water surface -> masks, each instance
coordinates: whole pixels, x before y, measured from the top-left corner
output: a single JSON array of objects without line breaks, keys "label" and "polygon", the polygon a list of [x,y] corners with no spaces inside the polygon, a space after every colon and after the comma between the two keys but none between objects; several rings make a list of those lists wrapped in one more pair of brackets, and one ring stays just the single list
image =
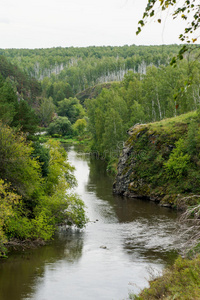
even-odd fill
[{"label": "water surface", "polygon": [[0,264],[0,300],[7,300],[109,300],[117,300],[128,299],[129,292],[138,293],[140,289],[148,286],[149,275],[160,273],[167,264],[172,262],[176,256],[174,249],[179,242],[176,231],[177,219],[176,212],[167,208],[163,208],[152,202],[142,200],[122,198],[112,194],[112,187],[113,179],[106,174],[104,163],[86,154],[76,152],[71,148],[69,152],[69,159],[76,168],[75,175],[78,181],[76,191],[81,197],[87,206],[86,211],[90,220],[85,229],[79,230],[62,228],[53,242],[49,245],[37,249],[11,255],[8,260]]}]

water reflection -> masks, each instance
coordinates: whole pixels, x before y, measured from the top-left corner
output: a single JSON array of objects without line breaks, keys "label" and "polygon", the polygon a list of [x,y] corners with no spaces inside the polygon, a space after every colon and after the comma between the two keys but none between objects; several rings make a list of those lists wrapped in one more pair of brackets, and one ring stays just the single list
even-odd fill
[{"label": "water reflection", "polygon": [[84,237],[83,239],[84,233],[79,231],[73,231],[62,229],[55,237],[54,241],[48,245],[35,249],[10,254],[8,261],[1,261],[0,266],[0,300],[15,300],[26,299],[26,295],[31,295],[34,291],[37,284],[43,280],[47,266],[52,270],[57,268],[57,266],[61,261],[73,264],[78,262],[82,254]]},{"label": "water reflection", "polygon": [[172,210],[160,207],[154,203],[136,199],[128,199],[112,195],[112,185],[113,179],[107,175],[102,162],[80,152],[69,150],[69,159],[76,168],[76,176],[79,184],[75,191],[84,201],[87,207],[87,213],[90,220],[85,229],[80,231],[61,229],[58,235],[53,242],[46,246],[38,249],[12,255],[9,260],[0,264],[0,300],[75,300],[94,300],[126,299],[129,290],[136,293],[147,284],[150,269],[161,271],[166,264],[172,262],[176,255],[174,249],[178,242],[178,238],[175,231],[177,214]]}]

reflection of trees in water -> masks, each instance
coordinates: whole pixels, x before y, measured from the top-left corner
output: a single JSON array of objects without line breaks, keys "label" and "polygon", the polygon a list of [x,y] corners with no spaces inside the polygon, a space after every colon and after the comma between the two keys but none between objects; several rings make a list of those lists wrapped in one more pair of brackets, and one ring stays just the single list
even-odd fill
[{"label": "reflection of trees in water", "polygon": [[[89,162],[90,171],[88,184],[86,190],[95,192],[96,196],[102,200],[106,200],[105,204],[109,204],[116,216],[119,222],[122,227],[123,247],[132,260],[140,259],[155,262],[155,260],[166,263],[172,262],[177,256],[177,252],[173,249],[176,246],[171,244],[171,238],[175,244],[176,239],[176,235],[174,231],[177,223],[177,213],[170,209],[161,207],[157,204],[146,199],[132,199],[112,194],[112,185],[114,178],[108,176],[104,163],[100,160],[93,158],[91,158]],[[156,239],[155,243],[151,242]]]},{"label": "reflection of trees in water", "polygon": [[[112,186],[114,179],[113,177],[108,175],[106,171],[106,166],[105,162],[99,159],[97,159],[93,156],[91,156],[91,158],[88,163],[90,169],[87,187],[88,192],[94,191],[95,192],[97,197],[103,200],[109,200],[112,195]],[[95,191],[94,189],[95,186]]]},{"label": "reflection of trees in water", "polygon": [[152,224],[159,222],[159,220],[171,220],[172,222],[176,222],[177,216],[177,212],[171,209],[162,207],[157,204],[157,203],[150,201],[147,199],[132,198],[128,198],[116,195],[113,195],[115,203],[114,208],[119,220],[119,222],[132,222],[139,219],[143,218],[149,222],[150,223],[154,223]]},{"label": "reflection of trees in water", "polygon": [[83,244],[83,232],[79,231],[67,231],[61,230],[58,235],[53,242],[48,245],[44,246],[40,248],[31,250],[27,250],[23,252],[10,255],[8,261],[2,261],[0,265],[0,299],[3,300],[12,300],[10,299],[20,300],[34,292],[34,288],[35,284],[39,279],[44,277],[45,269],[46,265],[53,265],[62,260],[68,263],[76,263],[80,258],[82,254]]},{"label": "reflection of trees in water", "polygon": [[84,232],[80,230],[76,229],[68,228],[67,231],[62,229],[59,233],[59,238],[66,243],[66,246],[64,250],[64,256],[62,259],[64,258],[67,262],[74,262],[72,263],[78,262],[82,255],[82,251],[84,242]]}]

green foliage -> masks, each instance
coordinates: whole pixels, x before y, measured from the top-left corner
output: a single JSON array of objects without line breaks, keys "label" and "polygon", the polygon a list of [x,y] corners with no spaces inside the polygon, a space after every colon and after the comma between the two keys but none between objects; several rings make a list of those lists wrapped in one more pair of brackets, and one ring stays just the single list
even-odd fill
[{"label": "green foliage", "polygon": [[[171,5],[173,7],[173,11],[172,15],[174,19],[179,17],[183,20],[187,21],[187,24],[185,28],[183,33],[180,33],[179,38],[181,42],[187,42],[187,44],[194,43],[197,41],[197,37],[194,32],[199,28],[200,18],[199,14],[200,6],[198,1],[196,0],[191,1],[185,0],[179,3],[179,1],[173,0],[166,1],[162,0],[149,0],[146,6],[145,11],[143,15],[143,19],[138,22],[139,27],[136,34],[140,33],[148,18],[153,17],[160,8],[162,12],[167,9],[169,10]],[[187,45],[183,45],[179,51],[178,56],[177,54],[178,59],[182,60],[184,56],[183,56],[185,52],[189,52],[194,49],[194,48]],[[171,64],[175,64],[177,61],[175,57],[171,60]],[[160,23],[162,22],[161,17],[156,20]],[[155,5],[158,4],[158,7]]]},{"label": "green foliage", "polygon": [[18,128],[23,132],[25,133],[34,134],[37,130],[38,123],[38,119],[35,112],[29,105],[25,100],[20,100],[20,101],[17,106],[16,109],[15,115],[11,124],[10,125],[10,126]]},{"label": "green foliage", "polygon": [[66,98],[63,100],[58,102],[58,107],[57,111],[59,116],[67,117],[72,124],[76,122],[76,120],[77,120],[84,117],[85,113],[85,112],[82,106],[77,98],[72,98],[66,99]]},{"label": "green foliage", "polygon": [[40,121],[41,125],[45,127],[47,127],[50,123],[52,120],[56,110],[56,108],[53,102],[53,98],[51,97],[47,98],[42,98],[40,102],[40,107],[39,105],[38,113],[37,111]]},{"label": "green foliage", "polygon": [[145,109],[143,108],[141,104],[139,104],[135,99],[134,102],[131,106],[130,109],[131,112],[130,119],[129,123],[131,127],[134,124],[138,123],[142,123],[145,119],[145,115],[144,111]]},{"label": "green foliage", "polygon": [[[166,117],[170,117],[195,109],[198,96],[194,98],[194,91],[198,89],[195,85],[191,90],[187,89],[182,95],[180,99],[178,97],[174,103],[174,93],[179,90],[187,76],[187,67],[185,62],[181,62],[178,70],[169,66],[156,68],[155,66],[147,67],[147,71],[145,75],[139,76],[130,71],[125,76],[121,86],[119,85],[113,86],[109,89],[103,89],[96,99],[89,99],[85,101],[88,117],[88,127],[93,139],[93,150],[99,151],[100,155],[103,155],[107,157],[116,156],[119,149],[118,145],[123,143],[126,137],[126,131],[132,126],[137,123],[143,123],[160,120]],[[192,71],[196,73],[196,67],[199,68],[197,61],[193,66]]]},{"label": "green foliage", "polygon": [[81,136],[84,132],[86,130],[87,122],[85,119],[79,119],[72,125],[73,133],[76,136]]},{"label": "green foliage", "polygon": [[54,102],[54,103],[56,106],[58,102],[66,98],[72,97],[73,96],[73,92],[71,87],[70,84],[65,81],[56,81],[58,80],[53,81],[51,80],[47,77],[45,77],[42,82],[43,91],[43,95],[47,98],[52,98]]},{"label": "green foliage", "polygon": [[4,80],[2,76],[0,78],[0,119],[6,124],[11,124],[13,120],[16,113],[16,108],[18,104],[17,99],[16,93],[14,91],[11,85],[8,81]]},{"label": "green foliage", "polygon": [[129,131],[130,137],[124,145],[130,150],[122,171],[123,177],[129,179],[130,183],[127,188],[131,192],[141,196],[151,197],[157,199],[163,204],[167,204],[176,207],[181,207],[192,204],[197,204],[196,200],[188,200],[187,205],[183,199],[190,199],[190,196],[200,194],[200,177],[199,173],[200,159],[199,155],[200,145],[200,141],[199,120],[195,111],[173,118],[163,120],[159,122],[137,125]]},{"label": "green foliage", "polygon": [[7,240],[7,238],[4,231],[5,225],[7,221],[8,220],[13,218],[14,214],[14,212],[13,207],[18,204],[21,198],[20,196],[13,192],[9,190],[10,188],[10,184],[6,184],[1,178],[0,180],[0,257],[4,255],[6,251],[4,244]]},{"label": "green foliage", "polygon": [[185,150],[184,145],[184,139],[180,138],[175,144],[175,149],[173,149],[170,155],[169,159],[165,164],[164,162],[164,167],[166,171],[169,178],[177,178],[179,179],[184,176],[187,176],[187,173],[188,165],[190,161],[190,155],[188,154],[184,154]]},{"label": "green foliage", "polygon": [[38,79],[42,78],[43,97],[47,98],[52,97],[56,106],[58,101],[71,97],[80,92],[99,83],[122,80],[124,74],[129,70],[141,73],[142,64],[148,65],[153,64],[157,66],[162,64],[167,65],[172,57],[177,53],[180,47],[176,45],[164,46],[138,46],[134,45],[130,46],[126,46],[120,47],[97,47],[77,48],[73,47],[67,48],[33,49],[12,49],[0,50],[0,53],[6,56],[9,60],[18,65],[27,72],[30,76]]},{"label": "green foliage", "polygon": [[51,122],[47,130],[48,134],[52,136],[56,135],[54,134],[59,134],[63,136],[67,136],[66,135],[70,136],[72,133],[72,126],[70,120],[69,121],[68,117],[64,117],[58,116],[60,117],[54,117],[52,124]]},{"label": "green foliage", "polygon": [[91,132],[93,139],[93,144],[92,148],[97,151],[104,157],[109,160],[112,157],[117,157],[121,148],[122,143],[126,135],[127,121],[128,112],[127,105],[125,101],[121,95],[119,90],[117,87],[109,90],[103,89],[100,95],[95,99],[85,101],[89,120],[88,125],[89,131]]},{"label": "green foliage", "polygon": [[0,56],[0,73],[4,79],[5,80],[6,79],[10,82],[13,87],[16,92],[17,90],[18,97],[25,100],[31,105],[35,103],[37,97],[40,95],[41,91],[41,86],[39,82],[34,78],[33,79],[30,73],[28,76],[26,72],[21,70],[17,65],[18,63],[13,64],[8,61],[5,56],[1,55]]},{"label": "green foliage", "polygon": [[[84,226],[87,221],[84,209],[84,204],[76,195],[72,195],[67,192],[76,182],[72,172],[74,169],[67,160],[67,153],[61,146],[58,141],[50,140],[43,146],[38,143],[33,143],[34,148],[28,143],[23,135],[15,132],[10,128],[1,124],[0,129],[0,176],[4,179],[0,179],[0,256],[4,256],[6,251],[5,242],[16,238],[20,240],[31,239],[40,239],[47,240],[51,239],[55,230],[57,225],[65,223],[74,225],[80,228]],[[4,182],[10,182],[9,184]]]},{"label": "green foliage", "polygon": [[191,300],[200,298],[200,257],[198,256],[192,260],[184,259],[180,257],[176,260],[173,266],[165,270],[164,274],[160,277],[150,282],[150,287],[145,289],[141,292],[139,296],[134,296],[130,299],[144,300],[163,299],[176,299]]},{"label": "green foliage", "polygon": [[53,140],[49,140],[45,145],[50,152],[49,171],[48,175],[45,181],[45,195],[36,210],[40,209],[40,205],[48,216],[52,218],[53,222],[56,224],[68,223],[69,222],[74,224],[79,227],[83,227],[87,220],[84,211],[84,203],[75,195],[68,194],[66,191],[77,183],[72,173],[74,169],[67,160],[67,154],[65,150],[61,146],[58,141]]},{"label": "green foliage", "polygon": [[87,219],[84,213],[84,206],[85,208],[83,201],[76,195],[70,195],[70,200],[69,205],[66,211],[65,210],[66,216],[65,220],[67,220],[67,224],[70,225],[75,225],[79,228],[83,228],[83,227],[87,221]]},{"label": "green foliage", "polygon": [[36,160],[30,157],[34,149],[29,145],[26,142],[25,136],[17,134],[13,130],[9,128],[4,125],[0,124],[0,177],[4,180],[6,180],[11,183],[12,187],[16,189],[19,194],[30,200],[35,192],[40,190],[41,169]]},{"label": "green foliage", "polygon": [[33,142],[32,145],[33,149],[34,149],[32,153],[32,157],[34,157],[40,163],[41,167],[42,176],[45,177],[48,175],[49,171],[49,164],[50,158],[49,149],[40,144],[37,140],[36,142]]},{"label": "green foliage", "polygon": [[19,128],[21,131],[26,132],[31,134],[35,133],[38,123],[37,117],[34,111],[28,103],[28,102],[23,99],[19,99],[17,95],[16,88],[14,88],[9,80],[9,79],[4,80],[3,77],[0,77],[0,118],[3,123],[13,127]]},{"label": "green foliage", "polygon": [[58,184],[62,186],[60,190],[63,190],[62,185],[63,187],[65,187],[64,191],[65,190],[72,187],[76,182],[75,178],[72,173],[74,169],[69,163],[67,160],[67,154],[64,148],[62,147],[61,146],[59,142],[54,140],[49,140],[45,145],[45,146],[49,151],[50,156],[49,167],[48,165],[49,171],[48,176],[47,176],[45,184],[45,190],[47,195],[51,195],[56,192]]},{"label": "green foliage", "polygon": [[5,223],[5,232],[6,236],[10,239],[15,238],[21,240],[31,239],[32,240],[40,238],[40,239],[47,240],[51,239],[53,234],[55,230],[55,226],[52,223],[48,216],[47,217],[44,211],[40,211],[35,217],[36,218],[31,219],[25,216],[24,216],[18,212],[15,212],[12,218],[9,218]]},{"label": "green foliage", "polygon": [[198,148],[200,145],[200,136],[199,127],[197,122],[193,120],[193,122],[191,119],[191,122],[188,127],[187,137],[185,141],[185,147],[187,152],[191,155],[197,155],[198,153]]},{"label": "green foliage", "polygon": [[35,218],[31,220],[31,222],[33,229],[32,235],[31,237],[35,239],[40,238],[45,240],[49,240],[52,238],[53,234],[55,231],[55,225],[46,213],[45,211],[41,210],[42,211],[38,213]]}]

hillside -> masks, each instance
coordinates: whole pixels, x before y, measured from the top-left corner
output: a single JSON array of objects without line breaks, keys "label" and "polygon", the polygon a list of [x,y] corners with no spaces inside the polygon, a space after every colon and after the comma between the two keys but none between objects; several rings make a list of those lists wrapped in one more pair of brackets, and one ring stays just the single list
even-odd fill
[{"label": "hillside", "polygon": [[197,112],[192,112],[173,118],[166,119],[159,122],[136,125],[129,130],[129,139],[125,143],[118,165],[118,172],[114,186],[115,193],[130,197],[144,197],[157,202],[164,206],[176,207],[182,209],[186,206],[195,204],[199,202],[200,188],[200,179],[199,172],[200,160],[199,155],[200,145],[199,116]]},{"label": "hillside", "polygon": [[100,83],[115,81],[121,81],[128,70],[132,70],[137,73],[145,74],[147,66],[153,65],[157,66],[169,64],[173,56],[177,54],[181,47],[177,45],[149,46],[138,46],[134,45],[130,46],[126,45],[121,47],[114,47],[110,46],[98,47],[75,48],[75,47],[66,48],[32,49],[0,49],[0,54],[5,56],[9,61],[17,65],[29,75],[39,80],[42,80],[46,77],[51,77],[54,81],[56,80],[68,82],[73,91],[74,95],[88,88]]},{"label": "hillside", "polygon": [[12,84],[12,85],[16,90],[18,94],[19,97],[21,97],[26,100],[31,104],[33,105],[36,99],[41,93],[41,86],[39,82],[34,78],[32,78],[29,76],[16,65],[12,64],[5,56],[1,55],[0,56],[0,73],[4,79],[10,78],[9,79],[9,80]]},{"label": "hillside", "polygon": [[111,88],[111,87],[113,83],[109,83],[109,82],[107,83],[99,84],[82,91],[75,95],[77,99],[79,99],[81,104],[83,105],[85,100],[88,99],[92,99],[97,97],[101,92],[103,88],[107,88],[107,89]]}]

